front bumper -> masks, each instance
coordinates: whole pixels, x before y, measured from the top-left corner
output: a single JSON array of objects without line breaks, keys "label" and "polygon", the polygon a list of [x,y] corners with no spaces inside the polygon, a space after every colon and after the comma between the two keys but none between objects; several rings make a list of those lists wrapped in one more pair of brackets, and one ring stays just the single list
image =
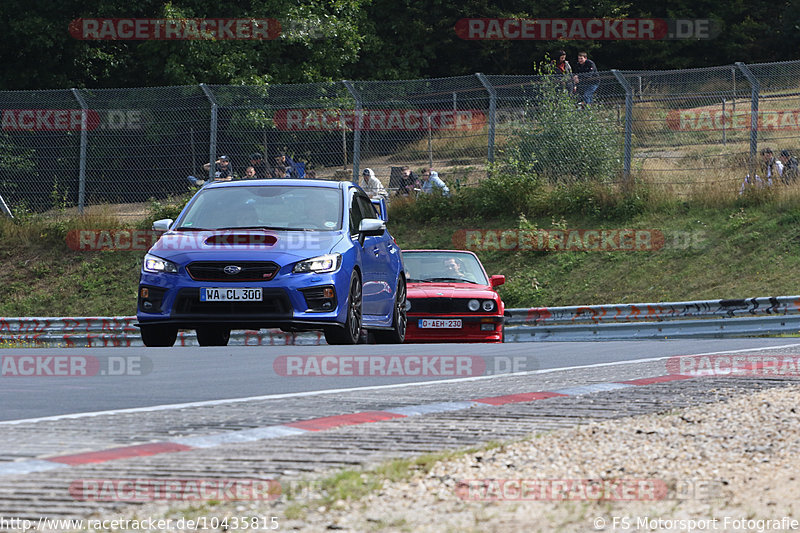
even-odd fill
[{"label": "front bumper", "polygon": [[[409,343],[420,342],[503,342],[503,327],[505,319],[502,315],[440,315],[407,313],[408,318],[405,341]],[[430,319],[460,319],[462,323],[462,328],[419,328],[419,322],[421,318]]]},{"label": "front bumper", "polygon": [[[350,273],[340,269],[336,272],[323,274],[284,274],[264,282],[222,282],[196,281],[180,274],[176,275],[141,273],[138,295],[137,318],[140,324],[170,324],[183,329],[191,329],[208,324],[223,325],[236,329],[281,328],[287,330],[312,330],[344,323],[345,310],[342,305],[347,299],[349,289]],[[262,288],[262,302],[200,302],[200,290],[204,287],[244,288]],[[333,288],[334,295],[326,309],[322,309],[318,299],[312,299],[318,294],[310,288]]]}]

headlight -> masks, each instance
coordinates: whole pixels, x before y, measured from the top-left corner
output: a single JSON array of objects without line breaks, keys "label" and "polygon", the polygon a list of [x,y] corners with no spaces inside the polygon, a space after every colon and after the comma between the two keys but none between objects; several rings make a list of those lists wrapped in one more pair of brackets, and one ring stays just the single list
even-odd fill
[{"label": "headlight", "polygon": [[493,311],[495,307],[495,305],[494,301],[490,300],[487,300],[483,301],[482,306],[483,311],[488,312]]},{"label": "headlight", "polygon": [[164,272],[171,273],[178,273],[178,266],[172,262],[150,254],[146,254],[143,263],[143,268],[146,272],[155,273],[160,273]]},{"label": "headlight", "polygon": [[318,273],[334,272],[340,267],[342,259],[341,254],[328,254],[312,258],[299,262],[294,266],[293,271],[295,273],[307,273],[311,272]]},{"label": "headlight", "polygon": [[471,311],[478,311],[480,307],[480,302],[476,299],[471,299],[468,303],[468,309]]}]

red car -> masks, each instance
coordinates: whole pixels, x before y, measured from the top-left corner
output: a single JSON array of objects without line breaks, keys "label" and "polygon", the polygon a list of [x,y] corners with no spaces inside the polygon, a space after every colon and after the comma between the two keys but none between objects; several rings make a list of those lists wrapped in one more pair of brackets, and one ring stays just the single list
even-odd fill
[{"label": "red car", "polygon": [[505,275],[495,275],[488,277],[477,256],[470,251],[442,250],[403,250],[403,259],[407,275],[407,325],[405,342],[503,342],[504,304],[495,288],[505,282]]}]

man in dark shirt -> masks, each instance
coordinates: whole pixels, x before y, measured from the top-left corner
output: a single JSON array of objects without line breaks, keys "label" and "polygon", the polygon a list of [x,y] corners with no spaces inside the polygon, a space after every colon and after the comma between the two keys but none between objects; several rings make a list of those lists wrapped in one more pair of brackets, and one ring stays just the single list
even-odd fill
[{"label": "man in dark shirt", "polygon": [[588,59],[588,54],[584,51],[578,52],[578,64],[573,71],[574,73],[573,80],[575,84],[574,91],[582,96],[582,102],[587,105],[592,103],[594,93],[599,88],[599,78],[597,68],[594,62]]}]

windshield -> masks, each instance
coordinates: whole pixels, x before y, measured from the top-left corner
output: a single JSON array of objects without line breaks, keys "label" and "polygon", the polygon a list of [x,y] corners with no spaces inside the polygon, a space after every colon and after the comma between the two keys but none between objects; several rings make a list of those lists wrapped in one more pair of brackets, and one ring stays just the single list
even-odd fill
[{"label": "windshield", "polygon": [[283,230],[306,230],[333,231],[341,229],[341,193],[338,189],[325,187],[256,185],[202,189],[193,200],[184,215],[175,226],[177,230],[205,230],[251,228],[261,228]]},{"label": "windshield", "polygon": [[464,282],[488,285],[489,283],[477,257],[469,253],[432,251],[430,252],[403,252],[403,259],[405,267],[409,275],[409,282]]}]

